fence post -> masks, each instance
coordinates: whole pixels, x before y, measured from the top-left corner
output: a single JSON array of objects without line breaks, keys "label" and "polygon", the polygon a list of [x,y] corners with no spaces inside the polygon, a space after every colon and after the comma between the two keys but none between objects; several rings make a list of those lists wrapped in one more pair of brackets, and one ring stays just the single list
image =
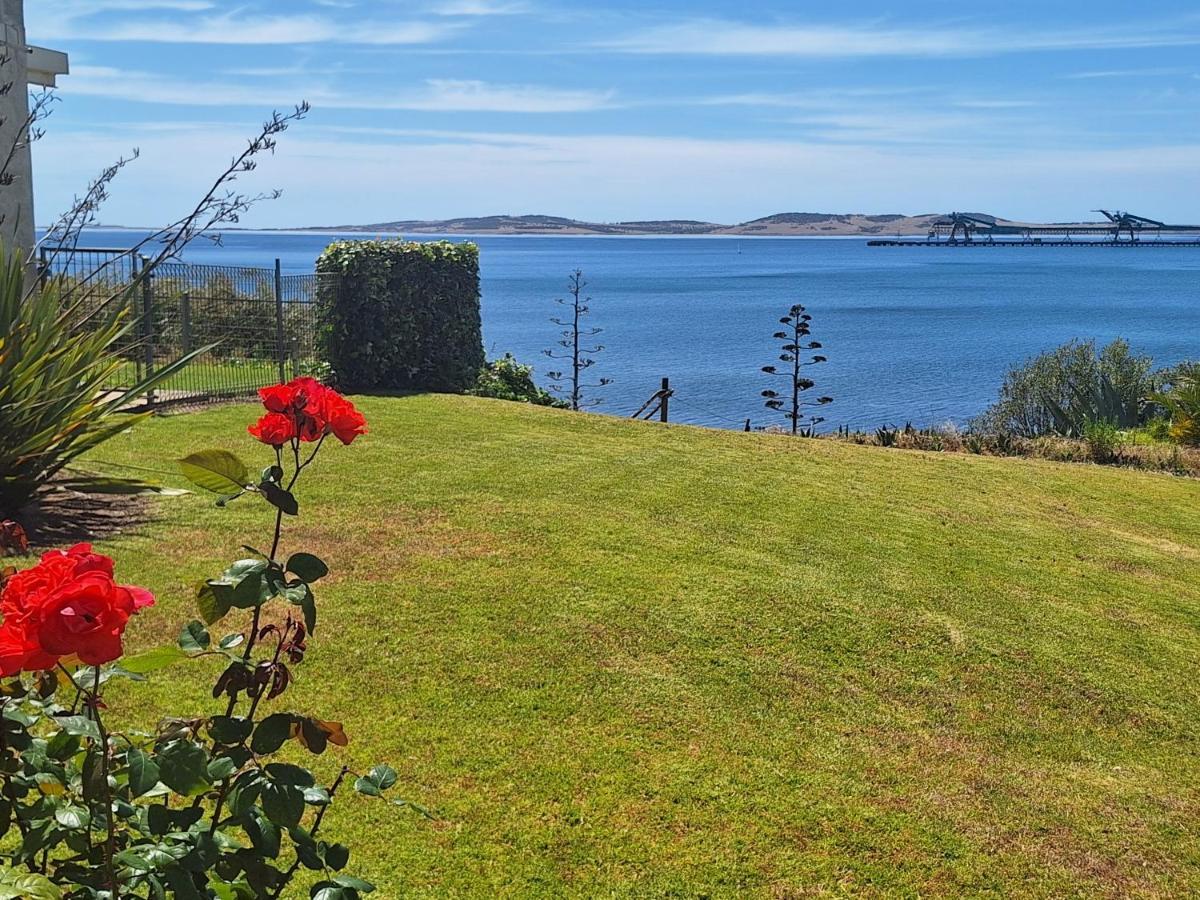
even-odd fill
[{"label": "fence post", "polygon": [[287,382],[286,373],[286,349],[284,337],[284,312],[282,288],[281,262],[279,258],[275,258],[274,284],[276,307],[276,336],[279,383]]},{"label": "fence post", "polygon": [[662,397],[660,408],[660,420],[663,424],[668,422],[669,400],[671,393],[668,377],[663,377],[661,384]]},{"label": "fence post", "polygon": [[182,353],[185,355],[191,352],[192,347],[190,290],[184,290],[181,295],[180,300],[180,312]]},{"label": "fence post", "polygon": [[[155,351],[154,336],[154,312],[153,271],[148,268],[148,259],[144,256],[139,256],[142,273],[142,313],[143,335],[143,357],[146,377],[152,376],[154,371],[154,357]],[[148,407],[153,407],[155,403],[155,392],[153,388],[147,391],[146,399]]]}]

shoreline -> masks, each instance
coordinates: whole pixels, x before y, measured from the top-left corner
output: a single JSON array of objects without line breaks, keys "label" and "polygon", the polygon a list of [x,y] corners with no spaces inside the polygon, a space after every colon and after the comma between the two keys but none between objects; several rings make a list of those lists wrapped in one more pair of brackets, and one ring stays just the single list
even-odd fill
[{"label": "shoreline", "polygon": [[[530,232],[410,232],[388,231],[348,231],[308,229],[279,229],[273,228],[243,229],[221,229],[215,233],[248,235],[331,236],[368,240],[378,237],[417,239],[531,238],[614,239],[649,239],[728,240],[733,241],[766,239],[787,240],[863,240],[880,239],[880,235],[866,234],[820,235],[798,234],[756,234],[750,235],[728,234],[617,234]],[[85,229],[85,233],[151,233],[157,229],[126,226],[93,226]],[[902,238],[919,238],[919,235],[901,235]],[[894,235],[886,235],[882,239],[891,239]],[[39,234],[46,229],[38,228]]]}]

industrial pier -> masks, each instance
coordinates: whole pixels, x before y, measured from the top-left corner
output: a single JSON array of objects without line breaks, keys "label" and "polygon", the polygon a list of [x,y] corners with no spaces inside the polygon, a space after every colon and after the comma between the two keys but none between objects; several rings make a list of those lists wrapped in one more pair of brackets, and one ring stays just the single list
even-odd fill
[{"label": "industrial pier", "polygon": [[[1200,247],[1200,225],[1171,225],[1127,212],[1096,210],[1106,216],[1107,222],[1085,223],[1074,225],[1034,225],[1000,224],[995,221],[968,214],[954,213],[933,223],[926,239],[874,239],[867,242],[870,247],[1066,247],[1089,248],[1151,248]],[[1074,240],[1084,236],[1103,239]]]}]

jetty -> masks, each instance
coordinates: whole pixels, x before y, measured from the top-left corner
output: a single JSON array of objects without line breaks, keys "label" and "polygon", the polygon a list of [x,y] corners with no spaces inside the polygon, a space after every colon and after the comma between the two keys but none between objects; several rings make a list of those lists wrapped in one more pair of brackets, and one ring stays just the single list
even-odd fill
[{"label": "jetty", "polygon": [[1072,247],[1087,248],[1200,247],[1200,225],[1171,225],[1130,212],[1096,210],[1106,217],[1106,222],[1071,224],[1004,224],[971,214],[953,213],[933,223],[926,239],[875,239],[868,242],[868,246],[883,247]]}]

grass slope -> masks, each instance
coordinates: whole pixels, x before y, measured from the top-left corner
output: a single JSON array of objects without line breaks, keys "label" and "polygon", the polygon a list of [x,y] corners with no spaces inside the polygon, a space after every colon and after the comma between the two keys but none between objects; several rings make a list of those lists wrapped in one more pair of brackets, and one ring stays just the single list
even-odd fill
[{"label": "grass slope", "polygon": [[[1196,760],[1200,482],[1105,468],[917,453],[619,421],[469,398],[362,399],[373,433],[351,448],[330,447],[302,495],[302,518],[283,545],[321,551],[336,573],[322,591],[322,621],[297,694],[313,713],[345,721],[355,765],[389,760],[401,773],[400,793],[439,812],[436,823],[383,803],[340,802],[329,828],[355,849],[352,867],[380,883],[380,896],[728,896],[889,895],[1180,896],[1200,892],[1200,769]],[[222,511],[196,496],[161,502],[161,519],[109,544],[124,579],[152,586],[162,602],[131,629],[138,648],[173,639],[192,610],[189,586],[267,531],[268,513],[249,502]],[[246,406],[151,422],[101,451],[106,461],[150,466],[212,444],[252,455]],[[208,679],[183,670],[129,695],[143,721],[170,704],[205,711]]]}]

